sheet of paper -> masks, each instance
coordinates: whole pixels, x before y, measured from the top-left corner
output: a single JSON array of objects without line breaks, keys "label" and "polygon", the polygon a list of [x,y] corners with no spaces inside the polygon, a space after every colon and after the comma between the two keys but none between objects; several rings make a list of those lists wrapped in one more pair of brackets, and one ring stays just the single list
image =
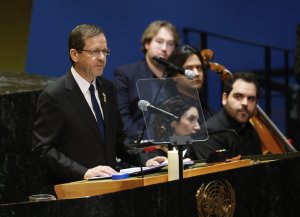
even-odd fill
[{"label": "sheet of paper", "polygon": [[[168,160],[167,160],[162,163],[156,166],[146,167],[142,167],[143,172],[148,172],[154,170],[152,171],[158,170],[163,167],[164,167],[168,165]],[[138,174],[141,173],[141,167],[131,167],[133,168],[128,168],[120,170],[120,173],[128,173],[130,175],[134,174]],[[106,176],[102,177],[96,176],[88,179],[89,180],[95,180],[108,179],[112,177],[110,176]],[[194,161],[192,161],[189,159],[184,159],[183,161],[183,165],[193,165],[194,163]]]}]

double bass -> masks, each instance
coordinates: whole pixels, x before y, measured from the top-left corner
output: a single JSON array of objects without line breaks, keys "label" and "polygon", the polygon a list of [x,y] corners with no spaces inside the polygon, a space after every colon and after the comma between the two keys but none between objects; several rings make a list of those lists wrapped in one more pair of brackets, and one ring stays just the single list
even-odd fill
[{"label": "double bass", "polygon": [[[250,120],[250,124],[251,123],[258,133],[261,140],[262,146],[262,154],[274,154],[291,152],[295,152],[297,151],[272,121],[258,104],[253,115]],[[222,65],[214,62],[209,61],[213,58],[213,51],[209,49],[205,49],[200,51],[203,63],[205,69],[209,69],[219,75],[222,81],[223,81],[233,74]]]}]

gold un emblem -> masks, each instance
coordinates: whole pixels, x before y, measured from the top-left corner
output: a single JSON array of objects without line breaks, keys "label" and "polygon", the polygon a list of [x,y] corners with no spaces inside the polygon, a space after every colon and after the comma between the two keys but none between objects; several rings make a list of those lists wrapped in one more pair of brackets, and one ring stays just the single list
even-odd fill
[{"label": "gold un emblem", "polygon": [[196,197],[197,201],[197,205],[198,217],[233,217],[236,202],[235,199],[235,193],[233,188],[228,181],[224,180],[225,181],[213,181],[207,184],[208,185],[202,184],[201,186],[197,191]]}]

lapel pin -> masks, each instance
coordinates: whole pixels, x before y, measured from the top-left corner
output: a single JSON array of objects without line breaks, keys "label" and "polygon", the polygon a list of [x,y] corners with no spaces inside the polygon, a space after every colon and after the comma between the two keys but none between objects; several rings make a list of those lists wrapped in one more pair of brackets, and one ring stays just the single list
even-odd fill
[{"label": "lapel pin", "polygon": [[107,102],[106,94],[104,92],[103,94],[103,98],[104,102]]}]

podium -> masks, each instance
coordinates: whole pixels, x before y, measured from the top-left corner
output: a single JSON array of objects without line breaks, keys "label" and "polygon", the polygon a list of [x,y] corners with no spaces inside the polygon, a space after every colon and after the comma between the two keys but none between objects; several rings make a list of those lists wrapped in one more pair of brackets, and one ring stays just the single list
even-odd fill
[{"label": "podium", "polygon": [[[85,181],[68,183],[57,185],[56,189],[61,199],[45,202],[25,202],[0,205],[0,216],[31,217],[41,216],[46,217],[58,216],[63,217],[71,216],[76,217],[119,217],[128,216],[137,217],[141,216],[148,217],[179,217],[180,209],[183,209],[184,216],[198,217],[198,202],[195,195],[203,185],[204,193],[208,184],[225,181],[230,184],[235,195],[230,199],[235,202],[234,217],[254,216],[258,217],[273,216],[282,217],[286,216],[293,217],[299,216],[300,210],[300,160],[299,153],[293,154],[284,154],[272,156],[259,156],[253,159],[247,159],[235,162],[215,164],[210,166],[185,170],[183,182],[183,198],[178,198],[180,180],[167,182],[167,174],[156,174],[142,178],[137,177],[126,180],[115,181],[107,180],[89,182]],[[206,196],[216,196],[215,200],[205,204],[208,209],[203,211],[218,211],[219,205],[227,201],[224,194],[219,194],[216,187],[211,193],[207,192]],[[178,206],[181,200],[182,205]]]},{"label": "podium", "polygon": [[[119,180],[110,180],[112,179],[104,180],[87,180],[57,185],[55,187],[55,191],[59,199],[66,199],[75,198],[98,195],[116,192],[124,190],[147,186],[151,185],[164,183],[168,182],[168,176],[166,173],[162,174],[156,173],[143,178],[139,177],[135,177],[127,179]],[[220,163],[208,166],[206,166],[185,170],[182,177],[187,178],[194,177],[206,174],[244,167],[252,165],[254,163],[248,159],[247,160],[243,160],[225,163]]]}]

